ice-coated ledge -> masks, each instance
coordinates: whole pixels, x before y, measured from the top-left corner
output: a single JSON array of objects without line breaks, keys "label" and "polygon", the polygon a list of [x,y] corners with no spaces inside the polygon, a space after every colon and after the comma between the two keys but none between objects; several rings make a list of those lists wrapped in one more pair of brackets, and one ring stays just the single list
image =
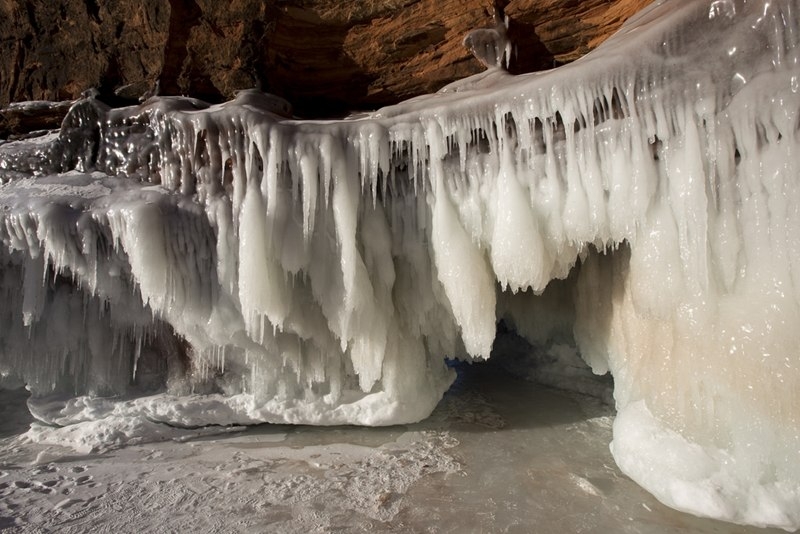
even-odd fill
[{"label": "ice-coated ledge", "polygon": [[[615,429],[615,457],[626,472],[673,507],[711,483],[722,487],[695,512],[736,521],[798,528],[800,427],[800,251],[798,2],[715,1],[658,2],[628,22],[617,35],[582,60],[551,72],[512,77],[497,69],[418,99],[339,122],[286,119],[284,102],[253,90],[217,107],[187,98],[160,97],[133,108],[110,109],[92,97],[76,103],[55,140],[0,145],[2,225],[0,339],[0,377],[28,383],[37,399],[32,406],[41,419],[60,424],[78,424],[115,414],[187,425],[256,422],[391,424],[425,418],[452,380],[443,358],[488,358],[500,317],[532,342],[544,342],[567,327],[584,358],[597,373],[612,371],[620,420]],[[696,446],[712,459],[731,458],[722,476],[690,478],[662,463],[629,422],[636,409],[672,443],[680,461]],[[544,290],[567,275],[565,298],[555,299]]]}]

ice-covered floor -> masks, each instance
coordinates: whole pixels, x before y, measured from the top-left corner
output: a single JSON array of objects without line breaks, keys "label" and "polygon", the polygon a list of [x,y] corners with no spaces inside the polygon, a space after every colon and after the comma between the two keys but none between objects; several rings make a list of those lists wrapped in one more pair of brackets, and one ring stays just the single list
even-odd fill
[{"label": "ice-covered floor", "polygon": [[666,508],[617,469],[608,450],[613,409],[591,398],[554,390],[508,377],[498,369],[486,365],[462,368],[458,382],[429,419],[414,425],[383,428],[260,426],[243,431],[181,443],[171,441],[130,446],[100,454],[78,455],[70,449],[23,443],[30,421],[23,392],[0,392],[0,530],[11,532],[497,532],[573,533],[578,532],[715,533],[768,531],[701,519]]}]

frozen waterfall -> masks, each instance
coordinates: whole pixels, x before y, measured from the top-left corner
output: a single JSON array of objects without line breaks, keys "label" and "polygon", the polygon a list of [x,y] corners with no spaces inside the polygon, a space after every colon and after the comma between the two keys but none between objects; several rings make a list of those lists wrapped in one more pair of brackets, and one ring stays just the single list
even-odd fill
[{"label": "frozen waterfall", "polygon": [[[800,2],[793,0],[658,1],[583,60],[546,73],[512,76],[496,68],[421,98],[339,121],[291,120],[287,102],[256,91],[243,91],[231,102],[212,106],[190,98],[156,97],[137,107],[111,109],[90,95],[74,104],[59,133],[0,146],[0,383],[26,383],[34,394],[30,409],[45,422],[63,426],[139,417],[181,425],[271,422],[382,425],[420,420],[429,414],[453,379],[443,358],[488,358],[500,318],[533,342],[545,342],[556,327],[570,329],[581,355],[596,373],[612,372],[618,413],[612,450],[621,468],[669,506],[751,525],[800,526]],[[566,300],[538,298],[554,279],[567,279]]]}]

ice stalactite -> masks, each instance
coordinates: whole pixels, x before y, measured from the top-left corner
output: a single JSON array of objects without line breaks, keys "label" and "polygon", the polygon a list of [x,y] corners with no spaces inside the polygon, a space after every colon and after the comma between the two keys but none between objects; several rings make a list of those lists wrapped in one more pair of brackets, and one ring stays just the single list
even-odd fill
[{"label": "ice stalactite", "polygon": [[[800,526],[800,329],[800,248],[798,2],[773,1],[658,2],[630,20],[617,35],[582,60],[549,72],[515,77],[497,69],[408,102],[337,122],[286,119],[287,103],[255,91],[245,91],[232,101],[215,107],[189,98],[157,97],[133,108],[109,109],[93,97],[77,102],[57,137],[0,146],[4,300],[0,353],[3,378],[31,384],[37,416],[59,425],[131,413],[178,424],[274,422],[383,425],[421,419],[430,412],[452,379],[443,357],[488,358],[500,317],[537,343],[566,327],[550,316],[564,317],[583,357],[597,373],[612,371],[618,411],[612,450],[621,468],[666,503],[688,511],[756,525]],[[555,279],[565,279],[571,303],[535,298]],[[143,395],[148,385],[131,378],[135,372],[165,377],[159,395]],[[158,352],[157,343],[167,343],[176,356],[162,365],[140,355]],[[127,399],[114,403],[94,396],[114,393]],[[53,404],[49,394],[68,394],[72,398]]]}]

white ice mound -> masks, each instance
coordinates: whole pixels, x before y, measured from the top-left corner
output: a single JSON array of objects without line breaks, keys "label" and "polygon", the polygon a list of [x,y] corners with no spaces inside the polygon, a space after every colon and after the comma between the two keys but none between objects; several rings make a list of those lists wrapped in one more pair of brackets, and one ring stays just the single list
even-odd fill
[{"label": "white ice mound", "polygon": [[[286,104],[251,90],[218,107],[185,98],[155,98],[138,107],[111,110],[93,98],[76,103],[55,140],[0,145],[1,266],[0,376],[28,383],[38,399],[31,405],[39,418],[61,425],[128,415],[185,425],[258,422],[393,424],[426,417],[451,381],[443,357],[489,357],[500,316],[534,341],[548,338],[553,314],[567,318],[583,358],[599,373],[611,370],[622,422],[616,426],[614,453],[625,471],[672,506],[736,521],[800,528],[800,175],[800,65],[800,2],[796,1],[660,1],[634,18],[592,55],[552,72],[513,77],[496,69],[431,95],[346,121],[299,121],[276,115]],[[535,297],[577,267],[567,281],[570,302]],[[653,438],[660,435],[671,444],[665,453]],[[116,403],[96,397],[115,395],[127,399]],[[683,461],[703,472],[690,477]]]}]

